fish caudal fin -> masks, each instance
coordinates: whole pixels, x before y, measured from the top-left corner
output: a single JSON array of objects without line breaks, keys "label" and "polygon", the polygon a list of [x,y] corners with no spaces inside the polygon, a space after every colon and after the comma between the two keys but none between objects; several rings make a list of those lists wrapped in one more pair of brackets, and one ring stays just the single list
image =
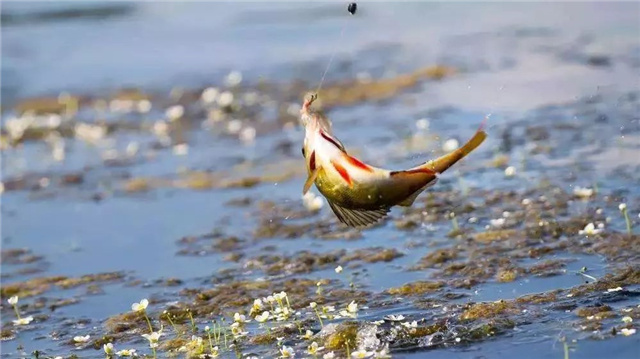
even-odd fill
[{"label": "fish caudal fin", "polygon": [[433,171],[439,174],[445,171],[457,162],[466,156],[479,146],[486,138],[487,134],[483,128],[484,123],[471,139],[461,147],[455,150],[450,153],[428,162],[423,165],[419,166],[419,168],[425,168]]},{"label": "fish caudal fin", "polygon": [[366,227],[375,223],[386,217],[389,211],[389,208],[382,208],[375,210],[364,210],[348,209],[337,205],[328,200],[328,202],[331,208],[340,221],[348,226],[359,228]]}]

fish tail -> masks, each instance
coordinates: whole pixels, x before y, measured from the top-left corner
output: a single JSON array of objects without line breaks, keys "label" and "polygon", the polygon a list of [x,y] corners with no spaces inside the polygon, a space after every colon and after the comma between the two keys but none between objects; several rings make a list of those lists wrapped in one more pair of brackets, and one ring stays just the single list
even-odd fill
[{"label": "fish tail", "polygon": [[484,130],[486,119],[485,119],[473,137],[462,146],[455,150],[434,160],[432,160],[419,167],[420,168],[428,169],[437,173],[441,173],[445,171],[461,159],[465,157],[479,146],[487,138],[487,134]]}]

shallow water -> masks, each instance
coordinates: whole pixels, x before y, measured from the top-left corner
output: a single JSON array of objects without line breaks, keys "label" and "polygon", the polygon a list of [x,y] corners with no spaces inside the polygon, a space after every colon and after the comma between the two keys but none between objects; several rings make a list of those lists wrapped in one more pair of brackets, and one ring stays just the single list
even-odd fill
[{"label": "shallow water", "polygon": [[[14,116],[13,105],[32,96],[56,96],[60,91],[109,101],[113,92],[131,86],[152,94],[152,110],[146,114],[101,112],[83,104],[77,120],[95,125],[101,118],[118,125],[97,142],[66,135],[64,161],[55,161],[47,140],[25,140],[3,149],[2,238],[2,286],[47,276],[77,276],[122,271],[123,277],[62,289],[58,284],[20,300],[22,314],[37,317],[28,327],[11,326],[13,315],[2,291],[3,328],[17,337],[2,342],[2,356],[13,358],[38,349],[48,355],[103,356],[101,351],[69,344],[75,335],[90,334],[94,341],[106,334],[117,335],[116,348],[134,347],[149,354],[138,328],[124,335],[110,331],[105,320],[128,311],[132,303],[148,296],[154,317],[172,306],[199,303],[188,290],[207,291],[235,281],[267,281],[276,287],[291,279],[329,280],[327,294],[349,288],[350,282],[365,294],[336,294],[335,305],[342,307],[355,298],[363,307],[359,321],[377,321],[390,314],[402,314],[425,325],[441,320],[471,327],[508,319],[515,325],[486,338],[424,346],[423,338],[388,340],[393,357],[476,358],[563,356],[562,336],[571,342],[571,358],[632,358],[638,354],[639,336],[609,335],[629,309],[637,327],[639,282],[627,281],[622,295],[593,292],[572,299],[565,294],[592,280],[577,273],[586,266],[588,275],[599,280],[626,267],[640,271],[639,236],[620,241],[626,227],[617,205],[626,202],[635,234],[638,230],[640,206],[640,134],[638,4],[362,4],[356,18],[345,15],[341,4],[114,3],[107,11],[96,4],[2,2],[2,13],[15,16],[2,27],[2,80],[3,126]],[[351,152],[370,164],[395,168],[408,167],[440,154],[445,138],[467,139],[489,113],[488,141],[448,173],[409,210],[393,209],[390,221],[360,233],[343,231],[325,205],[318,214],[306,210],[299,199],[304,176],[299,151],[303,131],[283,125],[290,119],[277,111],[298,103],[303,92],[286,92],[294,79],[306,80],[315,86],[334,47],[339,51],[325,86],[330,89],[339,78],[390,78],[438,63],[459,71],[438,81],[425,80],[380,102],[364,100],[328,107],[335,131]],[[243,72],[242,86],[234,91],[236,99],[257,92],[263,97],[247,112],[237,111],[203,127],[209,108],[188,96],[207,86],[219,86],[230,69]],[[503,313],[469,322],[460,319],[468,304],[504,300],[512,303],[529,294],[557,291],[565,297],[550,304],[518,303],[519,313]],[[169,146],[144,124],[167,120],[164,110],[175,103],[184,104],[187,114],[171,131]],[[610,304],[612,315],[602,320],[600,329],[590,330],[576,313],[577,309]],[[442,289],[422,294],[388,294],[389,289],[424,280],[444,282]],[[497,230],[490,220],[505,217],[509,239],[483,242],[475,235]],[[20,264],[6,263],[4,252],[22,247],[43,258]],[[220,303],[220,312],[195,317],[200,330],[218,316],[249,309]],[[228,128],[233,120],[257,130],[256,140],[243,142]],[[420,266],[422,258],[440,249],[456,252],[457,258]],[[588,238],[576,232],[590,222],[605,223],[603,237]],[[210,173],[214,180],[199,191],[188,178],[195,171]],[[533,235],[538,220],[568,228],[555,237],[546,224],[542,235]],[[367,261],[383,249],[395,249],[403,256],[373,263]],[[596,196],[583,201],[572,194],[576,187],[598,187]],[[234,179],[266,176],[256,186],[228,185]],[[267,358],[277,354],[275,344],[248,348]],[[452,236],[448,212],[455,212],[464,234]],[[515,280],[501,283],[496,270],[518,270]],[[308,264],[309,259],[336,252],[336,262]],[[301,356],[307,344],[291,335],[286,340]],[[240,241],[230,249],[222,249],[219,239],[235,236]],[[48,309],[53,301],[71,298],[78,303]],[[260,78],[268,80],[274,90],[254,90]],[[172,98],[168,93],[175,87],[187,88],[187,95]],[[429,131],[416,131],[416,120],[429,119]],[[186,156],[173,153],[181,140],[189,145]],[[518,169],[515,178],[504,177],[506,164]],[[81,174],[81,183],[65,182],[69,174]],[[146,179],[144,188],[132,188],[132,179]],[[371,249],[371,253],[348,259],[357,249]],[[452,262],[465,264],[461,270],[447,271]],[[138,149],[132,156],[125,155],[133,142]],[[333,271],[338,263],[346,268],[342,275]],[[303,306],[316,297],[298,297]],[[251,336],[261,332],[251,323]],[[551,269],[530,269],[551,263]],[[308,325],[317,333],[318,322]],[[478,263],[482,272],[470,270]]]}]

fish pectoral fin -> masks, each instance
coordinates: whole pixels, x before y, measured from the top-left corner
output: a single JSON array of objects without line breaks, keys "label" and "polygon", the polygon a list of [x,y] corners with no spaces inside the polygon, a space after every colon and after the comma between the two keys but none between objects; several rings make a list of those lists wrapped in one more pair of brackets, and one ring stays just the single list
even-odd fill
[{"label": "fish pectoral fin", "polygon": [[412,206],[416,199],[423,191],[432,186],[436,184],[438,180],[436,177],[435,179],[428,183],[424,186],[412,194],[403,201],[397,204],[401,206],[407,207]]},{"label": "fish pectoral fin", "polygon": [[366,227],[378,222],[383,218],[386,217],[390,209],[386,207],[374,210],[365,210],[349,209],[339,206],[328,200],[329,205],[340,221],[348,226],[358,228]]},{"label": "fish pectoral fin", "polygon": [[313,171],[309,173],[307,180],[305,182],[303,189],[303,195],[307,193],[315,181],[318,175],[320,168],[321,167],[316,167]]}]

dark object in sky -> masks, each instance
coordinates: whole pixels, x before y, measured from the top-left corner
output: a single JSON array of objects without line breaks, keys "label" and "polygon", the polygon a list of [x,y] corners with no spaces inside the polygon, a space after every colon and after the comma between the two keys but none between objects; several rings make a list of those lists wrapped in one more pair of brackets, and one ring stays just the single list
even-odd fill
[{"label": "dark object in sky", "polygon": [[348,6],[348,11],[351,15],[355,15],[355,14],[357,10],[357,5],[354,1],[354,3],[350,3]]}]

